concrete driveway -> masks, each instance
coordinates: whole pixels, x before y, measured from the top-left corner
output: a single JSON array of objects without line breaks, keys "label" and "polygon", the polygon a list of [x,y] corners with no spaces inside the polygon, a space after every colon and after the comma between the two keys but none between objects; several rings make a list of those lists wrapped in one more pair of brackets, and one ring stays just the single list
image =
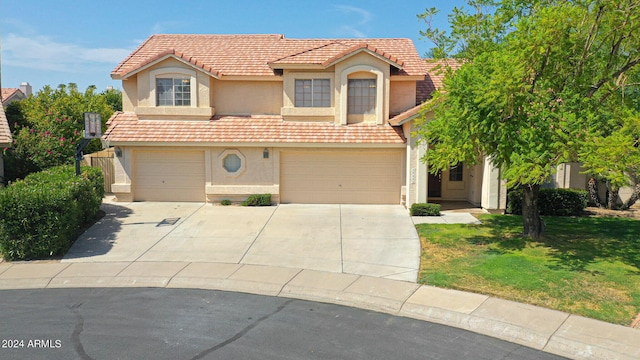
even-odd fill
[{"label": "concrete driveway", "polygon": [[364,275],[415,282],[418,274],[420,247],[418,235],[407,211],[401,205],[321,205],[289,204],[267,207],[224,206],[198,203],[164,203],[150,202],[116,203],[106,202],[102,206],[107,215],[84,233],[76,242],[64,258],[62,262],[163,262],[167,261],[192,262],[208,262],[275,266]]}]

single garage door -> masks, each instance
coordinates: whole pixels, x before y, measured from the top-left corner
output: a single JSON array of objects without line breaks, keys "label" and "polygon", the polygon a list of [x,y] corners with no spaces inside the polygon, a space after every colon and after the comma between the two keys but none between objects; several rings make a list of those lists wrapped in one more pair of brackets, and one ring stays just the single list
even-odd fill
[{"label": "single garage door", "polygon": [[171,201],[202,202],[206,201],[205,190],[205,164],[203,151],[187,151],[173,150],[171,151],[134,151],[134,173],[133,180],[134,200],[139,201]]},{"label": "single garage door", "polygon": [[331,203],[354,204],[400,204],[400,198],[402,175],[402,150],[384,150],[368,151],[348,149],[337,151],[283,151],[281,155],[280,178],[280,189],[281,203]]}]

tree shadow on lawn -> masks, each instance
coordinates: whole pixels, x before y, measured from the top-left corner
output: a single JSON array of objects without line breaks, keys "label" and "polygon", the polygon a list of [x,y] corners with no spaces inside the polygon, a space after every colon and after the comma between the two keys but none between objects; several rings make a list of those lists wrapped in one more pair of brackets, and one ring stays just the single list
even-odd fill
[{"label": "tree shadow on lawn", "polygon": [[[481,219],[483,228],[484,227],[490,231],[483,232],[471,237],[467,238],[466,241],[474,245],[485,246],[491,245],[490,253],[502,254],[515,251],[522,250],[526,247],[527,239],[521,236],[522,232],[522,219],[518,220],[510,216],[501,215],[497,216],[485,217]],[[473,227],[477,225],[467,225]]]},{"label": "tree shadow on lawn", "polygon": [[635,268],[630,274],[640,275],[640,221],[634,219],[595,217],[543,217],[547,227],[541,239],[522,238],[522,216],[490,216],[482,219],[483,225],[490,229],[490,236],[480,236],[468,238],[468,242],[479,245],[493,244],[492,252],[503,253],[522,250],[529,244],[538,244],[551,249],[550,256],[554,257],[557,261],[553,268],[575,271],[587,271],[586,267],[590,264],[601,261],[614,262],[618,261]]}]

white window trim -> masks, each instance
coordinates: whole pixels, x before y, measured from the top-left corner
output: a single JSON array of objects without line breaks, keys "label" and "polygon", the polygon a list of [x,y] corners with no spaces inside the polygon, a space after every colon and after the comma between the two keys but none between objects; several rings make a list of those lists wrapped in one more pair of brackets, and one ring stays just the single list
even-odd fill
[{"label": "white window trim", "polygon": [[197,88],[196,75],[195,71],[183,68],[175,67],[170,67],[168,68],[164,68],[152,70],[151,69],[149,79],[150,85],[150,99],[153,107],[158,107],[156,93],[156,78],[179,78],[190,77],[190,106],[185,107],[198,107],[197,100],[198,99],[197,92]]},{"label": "white window trim", "polygon": [[384,97],[384,74],[380,69],[367,65],[357,65],[345,69],[341,72],[340,89],[340,125],[347,125],[347,121],[348,117],[347,113],[348,107],[348,76],[353,73],[360,72],[369,72],[375,74],[376,78],[376,104],[375,108],[376,124],[382,125],[384,117],[383,111]]}]

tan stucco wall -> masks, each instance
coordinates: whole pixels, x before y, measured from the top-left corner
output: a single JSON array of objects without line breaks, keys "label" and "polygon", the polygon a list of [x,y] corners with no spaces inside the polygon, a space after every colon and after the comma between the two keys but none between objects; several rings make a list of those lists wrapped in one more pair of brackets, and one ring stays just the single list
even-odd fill
[{"label": "tan stucco wall", "polygon": [[419,174],[418,164],[419,164],[417,144],[417,138],[410,135],[414,129],[413,122],[403,124],[403,132],[407,140],[406,156],[407,160],[405,180],[405,206],[409,207],[413,204],[419,202],[417,198],[417,182]]},{"label": "tan stucco wall", "polygon": [[[274,174],[277,169],[273,148],[266,148],[269,153],[269,158],[265,159],[263,155],[264,148],[210,148],[211,154],[212,183],[218,185],[273,185],[275,178]],[[225,156],[224,151],[230,149],[238,151],[245,162],[245,170],[238,174],[229,174],[223,167],[223,159]]]},{"label": "tan stucco wall", "polygon": [[[174,59],[167,59],[152,67],[144,70],[123,81],[123,110],[126,112],[135,112],[142,119],[157,119],[182,117],[188,119],[206,119],[211,117],[215,113],[215,109],[211,107],[210,84],[210,76],[205,73]],[[155,76],[161,76],[165,71],[169,74],[181,71],[180,75],[185,76],[189,76],[195,79],[195,85],[192,89],[192,96],[193,100],[190,107],[156,107],[154,93],[151,89],[154,83]]]},{"label": "tan stucco wall", "polygon": [[480,161],[477,165],[468,169],[468,175],[467,181],[469,186],[468,187],[467,201],[477,206],[481,206],[482,192],[482,176],[484,164]]},{"label": "tan stucco wall", "polygon": [[137,76],[135,75],[130,78],[122,81],[122,85],[123,89],[122,91],[123,111],[126,112],[134,112],[134,108],[138,105],[137,94]]},{"label": "tan stucco wall", "polygon": [[[280,184],[280,155],[282,151],[309,151],[309,148],[277,148],[267,147],[269,158],[263,158],[264,147],[189,147],[182,150],[204,150],[205,184],[205,190],[208,202],[219,202],[225,198],[237,202],[243,201],[251,194],[261,194],[268,193],[272,194],[272,202],[279,202]],[[135,151],[181,151],[181,148],[165,147],[125,147],[119,146],[122,151],[122,157],[114,157],[114,168],[115,172],[112,190],[118,201],[133,201],[133,192],[132,175],[134,166]],[[244,167],[235,174],[229,174],[223,167],[223,158],[230,153],[240,154]],[[338,154],[347,151],[368,151],[381,149],[337,149],[327,148],[322,151],[332,151]],[[405,183],[405,157],[403,156],[400,176],[402,185]]]},{"label": "tan stucco wall", "polygon": [[442,199],[461,201],[467,200],[468,186],[467,182],[469,175],[469,169],[465,166],[463,169],[463,177],[462,181],[449,181],[450,172],[447,170],[442,172]]},{"label": "tan stucco wall", "polygon": [[[283,70],[283,105],[281,112],[285,120],[302,120],[325,121],[335,121],[335,106],[337,90],[337,86],[334,74],[334,67],[329,67],[328,69],[321,71]],[[330,107],[319,107],[303,108],[295,107],[295,79],[330,79],[330,86],[333,90],[331,93]]]},{"label": "tan stucco wall", "polygon": [[[421,157],[426,153],[425,145],[419,144],[418,138],[411,135],[416,131],[415,120],[410,122],[403,124],[403,131],[406,137],[409,139],[407,148],[408,158],[406,177],[406,192],[407,190],[406,206],[409,207],[414,203],[428,202],[428,166],[421,161]],[[481,161],[479,164],[471,167],[465,166],[463,170],[463,181],[449,181],[449,171],[442,171],[441,193],[443,195],[437,200],[462,201],[467,201],[475,205],[480,205],[482,197],[482,180],[483,164]],[[431,119],[433,114],[428,112],[427,119]]]},{"label": "tan stucco wall", "polygon": [[416,92],[416,81],[390,81],[390,87],[389,110],[390,114],[397,114],[405,111],[415,106]]},{"label": "tan stucco wall", "polygon": [[[335,97],[336,119],[336,124],[347,124],[346,106],[347,92],[347,85],[346,81],[342,82],[345,74],[347,78],[360,77],[376,77],[374,71],[381,73],[382,79],[378,84],[382,84],[381,94],[382,101],[378,98],[380,113],[374,121],[380,124],[386,122],[389,118],[389,100],[390,78],[390,65],[383,61],[367,53],[359,53],[335,65],[335,82],[337,85]],[[372,69],[365,69],[368,67]],[[364,120],[369,121],[369,119]]]},{"label": "tan stucco wall", "polygon": [[283,85],[281,81],[228,81],[212,79],[211,101],[218,115],[280,115],[283,103]]},{"label": "tan stucco wall", "polygon": [[132,149],[128,147],[119,147],[122,151],[122,156],[118,157],[114,157],[114,182],[111,187],[113,193],[118,201],[131,201],[133,200],[131,184],[132,176],[133,156]]},{"label": "tan stucco wall", "polygon": [[553,187],[560,188],[586,189],[588,180],[587,175],[582,173],[584,170],[579,163],[575,162],[569,163],[564,163],[557,166]]}]

